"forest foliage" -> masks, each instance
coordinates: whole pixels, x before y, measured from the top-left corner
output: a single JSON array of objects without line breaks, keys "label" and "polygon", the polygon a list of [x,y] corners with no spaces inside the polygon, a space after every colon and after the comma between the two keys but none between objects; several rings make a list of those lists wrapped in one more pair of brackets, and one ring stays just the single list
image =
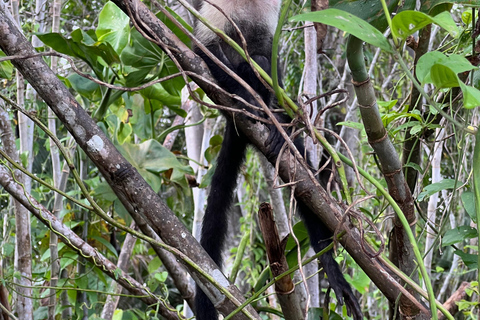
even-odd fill
[{"label": "forest foliage", "polygon": [[[437,318],[475,319],[479,313],[478,267],[480,200],[480,145],[474,136],[479,137],[480,75],[480,26],[476,1],[418,1],[404,1],[401,7],[394,1],[379,1],[368,5],[363,1],[330,1],[330,9],[310,13],[310,2],[284,1],[289,11],[278,40],[285,93],[298,105],[297,118],[309,138],[316,137],[312,125],[327,138],[322,143],[336,152],[339,178],[334,179],[328,191],[344,215],[338,226],[349,225],[340,236],[356,229],[365,259],[381,260],[388,267],[388,256],[405,275],[391,271],[398,283],[403,283],[418,305],[411,312],[431,311],[436,319],[435,297],[449,311]],[[106,319],[104,309],[110,297],[121,297],[109,319],[157,319],[190,317],[187,294],[191,293],[193,281],[188,282],[182,262],[191,268],[190,257],[181,254],[184,248],[158,247],[146,240],[163,238],[157,231],[127,240],[134,220],[135,202],[147,202],[152,199],[133,199],[132,208],[126,207],[104,173],[75,139],[65,123],[51,114],[45,100],[22,89],[28,82],[17,76],[12,58],[0,50],[0,107],[13,135],[20,166],[14,167],[4,136],[8,130],[2,125],[0,176],[15,176],[22,165],[25,179],[31,181],[31,190],[25,191],[47,210],[57,214],[66,232],[73,232],[95,251],[114,263],[113,269],[95,263],[49,223],[30,217],[31,291],[22,299],[32,300],[32,319]],[[30,42],[35,36],[42,42],[35,49],[48,64],[58,58],[57,77],[121,154],[135,169],[187,229],[195,235],[222,140],[223,119],[220,112],[223,107],[209,98],[200,81],[177,60],[179,53],[168,46],[162,48],[114,2],[65,1],[61,7],[59,31],[50,31],[54,16],[48,16],[49,7],[37,9],[38,3],[28,1],[9,4],[17,9],[21,30]],[[299,257],[310,258],[307,231],[294,215],[295,207],[290,188],[271,189],[272,182],[283,185],[276,172],[273,179],[267,178],[261,156],[251,147],[240,176],[227,253],[227,277],[247,297],[263,319],[278,319],[283,316],[274,296],[266,250],[258,224],[257,211],[261,202],[270,202],[284,208],[287,234],[285,253],[290,268],[298,267]],[[14,197],[5,186],[0,191],[1,232],[0,239],[0,318],[27,319],[18,313],[20,279],[25,276],[18,270],[18,223]],[[370,281],[375,270],[362,270],[360,261],[335,241],[336,256],[358,296],[366,319],[401,318],[409,301],[392,301],[381,284]],[[193,17],[178,1],[144,2],[185,46],[192,48]],[[308,47],[304,32],[309,21],[329,25],[320,51],[314,54],[318,64],[314,74],[315,92],[305,90]],[[330,319],[350,318],[320,280],[309,304],[308,318],[313,319],[330,312]],[[151,305],[137,293],[116,291],[115,282],[126,273],[157,301]],[[373,91],[372,108],[379,116],[381,127],[375,127],[358,106],[369,93],[358,88],[368,82]],[[168,248],[182,275],[174,276],[156,248]],[[21,110],[35,121],[32,135],[21,130]],[[116,265],[126,242],[133,243],[123,271]],[[62,186],[59,182],[52,154],[57,153],[66,179]],[[21,150],[20,136],[31,135],[31,150]],[[323,148],[307,139],[306,144],[317,157]],[[392,173],[402,175],[402,185],[391,186]],[[48,12],[43,21],[37,21],[31,14],[37,10]],[[355,37],[360,43],[362,57],[354,57]],[[400,243],[394,228],[405,231],[405,243]],[[63,241],[52,247],[52,238],[57,233]],[[370,134],[384,132],[381,142]],[[46,125],[52,118],[56,124],[54,131]],[[303,271],[293,279],[305,282]],[[311,114],[310,124],[300,113]],[[452,306],[444,302],[454,296]],[[316,263],[313,269],[323,277]],[[54,139],[63,149],[51,144]],[[56,203],[61,193],[60,210]]]}]

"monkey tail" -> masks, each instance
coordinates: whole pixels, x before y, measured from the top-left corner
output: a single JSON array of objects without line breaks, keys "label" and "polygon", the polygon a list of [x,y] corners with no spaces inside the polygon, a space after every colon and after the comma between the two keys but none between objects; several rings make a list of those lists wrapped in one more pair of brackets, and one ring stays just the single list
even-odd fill
[{"label": "monkey tail", "polygon": [[[220,268],[222,263],[222,251],[226,237],[228,225],[228,213],[233,201],[238,174],[245,157],[245,153],[247,145],[247,139],[236,131],[233,123],[227,121],[224,137],[221,150],[217,160],[217,166],[214,174],[212,178],[209,196],[201,233],[201,244],[205,250]],[[218,318],[216,310],[214,306],[198,286],[195,300],[197,320],[213,320]]]}]

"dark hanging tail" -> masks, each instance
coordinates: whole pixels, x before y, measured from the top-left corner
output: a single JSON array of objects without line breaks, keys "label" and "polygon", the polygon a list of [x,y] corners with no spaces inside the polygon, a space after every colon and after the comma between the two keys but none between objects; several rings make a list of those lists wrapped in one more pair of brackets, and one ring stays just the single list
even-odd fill
[{"label": "dark hanging tail", "polygon": [[[222,251],[226,237],[228,225],[228,214],[234,198],[234,192],[237,182],[237,177],[244,160],[247,143],[245,137],[237,133],[233,123],[227,121],[224,137],[221,150],[217,160],[217,166],[211,182],[211,186],[201,232],[201,244],[206,251],[219,267],[221,267],[222,261]],[[197,285],[195,302],[196,308],[196,320],[214,320],[218,318],[216,310],[208,298]]]}]

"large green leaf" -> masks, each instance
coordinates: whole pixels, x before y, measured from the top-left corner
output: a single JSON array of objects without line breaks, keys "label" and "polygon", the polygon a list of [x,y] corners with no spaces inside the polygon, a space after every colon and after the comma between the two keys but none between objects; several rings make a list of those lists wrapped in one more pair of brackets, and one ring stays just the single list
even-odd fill
[{"label": "large green leaf", "polygon": [[103,79],[104,69],[109,65],[120,62],[119,56],[109,43],[101,43],[92,38],[91,35],[78,29],[73,31],[70,38],[63,37],[61,34],[55,33],[38,34],[39,39],[46,45],[59,52],[70,56],[79,58],[88,63],[95,73],[100,79]]},{"label": "large green leaf", "polygon": [[67,77],[69,83],[75,91],[92,102],[97,101],[101,98],[100,91],[100,86],[96,83],[75,73],[73,73]]},{"label": "large green leaf", "polygon": [[476,107],[480,105],[480,91],[476,88],[465,85],[459,78],[457,74],[473,70],[478,68],[474,66],[464,57],[456,54],[447,55],[437,51],[427,53],[420,58],[417,64],[416,73],[418,79],[422,84],[433,83],[438,89],[443,88],[460,87],[463,93],[464,107],[468,109]]},{"label": "large green leaf", "polygon": [[480,106],[480,90],[471,86],[467,86],[464,82],[459,81],[460,87],[462,91],[463,94],[464,106],[466,109],[472,109]]},{"label": "large green leaf", "polygon": [[402,11],[392,18],[392,32],[393,36],[404,39],[413,34],[427,25],[434,23],[449,32],[452,37],[456,38],[459,34],[458,28],[452,18],[449,12],[443,12],[434,17],[432,17],[424,13],[416,11],[409,10],[407,11]]},{"label": "large green leaf", "polygon": [[[381,1],[350,0],[333,0],[329,2],[330,8],[333,8],[348,12],[366,21],[381,31],[384,32],[387,26],[387,22]],[[390,12],[394,12],[400,10],[415,9],[415,0],[406,0],[401,2],[403,6],[397,9],[399,2],[394,0],[386,0],[387,6]]]},{"label": "large green leaf", "polygon": [[317,22],[333,26],[348,33],[349,33],[362,40],[377,47],[382,49],[387,52],[392,52],[392,49],[388,41],[384,35],[374,27],[365,21],[350,13],[336,9],[328,9],[320,11],[311,12],[295,16],[290,19],[293,21],[310,21]]},{"label": "large green leaf", "polygon": [[[179,72],[178,69],[170,58],[155,44],[147,40],[137,30],[131,30],[131,44],[124,49],[121,56],[122,62],[127,66],[132,67],[127,76],[125,85],[130,87],[137,86],[151,80],[156,76],[163,77]],[[161,83],[162,85],[170,95],[180,96],[180,90],[184,87],[185,83],[182,77],[178,77]],[[145,77],[152,76],[147,79]]]},{"label": "large green leaf", "polygon": [[472,254],[466,253],[462,251],[458,250],[457,249],[454,253],[458,255],[462,260],[466,266],[470,269],[477,269],[478,267],[478,255],[476,254]]},{"label": "large green leaf", "polygon": [[443,190],[448,189],[452,189],[455,187],[455,183],[460,184],[459,182],[453,179],[445,179],[435,183],[431,184],[425,187],[423,192],[420,193],[418,197],[418,201],[422,201],[434,194]]},{"label": "large green leaf", "polygon": [[438,12],[436,7],[438,7],[438,6],[444,10],[450,9],[451,8],[453,4],[468,5],[478,5],[478,0],[429,0],[427,1],[420,1],[421,5],[420,11],[427,13],[432,13],[432,11],[436,11]]},{"label": "large green leaf", "polygon": [[[425,54],[420,58],[417,64],[416,69],[416,75],[418,79],[422,84],[433,83],[436,81],[443,81],[438,79],[433,80],[431,72],[434,65],[442,65],[446,67],[452,71],[456,76],[456,74],[476,69],[465,57],[456,54],[452,54],[448,56],[440,52],[436,51],[432,51]],[[446,81],[455,81],[450,79]]]},{"label": "large green leaf", "polygon": [[122,145],[117,145],[117,147],[124,157],[133,165],[157,193],[162,183],[161,177],[158,174],[172,169],[173,170],[171,179],[180,179],[186,174],[193,174],[193,171],[190,166],[184,165],[177,160],[176,156],[163,146],[157,141],[152,139],[139,144],[125,143]]},{"label": "large green leaf", "polygon": [[462,193],[461,198],[462,203],[465,210],[471,219],[476,223],[477,223],[477,219],[475,209],[475,204],[474,193],[470,191],[467,191]]},{"label": "large green leaf", "polygon": [[[165,105],[169,107],[179,106],[181,102],[180,96],[176,96],[172,95],[163,87],[161,83],[157,83],[153,85],[146,88],[141,91],[142,96],[146,99],[152,100],[156,100],[162,103],[159,107]],[[153,108],[154,111],[158,109],[158,108]],[[184,113],[183,116],[187,116]]]},{"label": "large green leaf", "polygon": [[93,240],[94,239],[99,242],[107,248],[110,253],[117,257],[118,257],[118,254],[116,250],[110,242],[104,238],[96,235],[92,235],[90,236]]},{"label": "large green leaf", "polygon": [[434,64],[430,70],[430,76],[433,83],[435,87],[440,88],[451,88],[459,86],[459,80],[457,75],[448,67],[441,64]]},{"label": "large green leaf", "polygon": [[477,233],[476,229],[469,226],[460,226],[458,227],[447,231],[442,239],[442,246],[444,247],[470,239],[477,237]]},{"label": "large green leaf", "polygon": [[129,23],[130,19],[112,2],[107,2],[103,8],[99,15],[98,26],[96,30],[96,34],[99,41],[110,43],[117,53],[121,53],[127,44],[129,39],[130,29]]}]

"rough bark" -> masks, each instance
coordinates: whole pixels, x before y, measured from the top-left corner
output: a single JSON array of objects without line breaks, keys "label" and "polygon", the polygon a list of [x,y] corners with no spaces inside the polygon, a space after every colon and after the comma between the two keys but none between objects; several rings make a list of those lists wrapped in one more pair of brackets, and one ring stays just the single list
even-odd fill
[{"label": "rough bark", "polygon": [[[287,243],[281,241],[274,219],[272,208],[268,203],[262,203],[258,212],[260,227],[264,240],[270,267],[273,277],[277,277],[288,270],[289,268],[285,255],[285,244]],[[298,320],[305,319],[305,316],[301,307],[300,298],[295,290],[295,286],[290,276],[286,276],[279,279],[275,284],[275,290],[285,318],[287,320]]]}]

